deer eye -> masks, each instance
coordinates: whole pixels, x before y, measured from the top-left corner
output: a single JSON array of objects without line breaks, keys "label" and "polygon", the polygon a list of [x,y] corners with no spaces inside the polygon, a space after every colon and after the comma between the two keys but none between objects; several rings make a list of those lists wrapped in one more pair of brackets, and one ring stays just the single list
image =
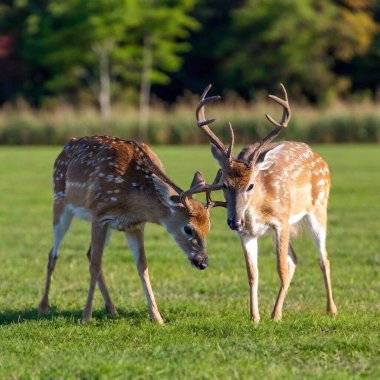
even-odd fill
[{"label": "deer eye", "polygon": [[191,227],[187,225],[185,226],[184,227],[184,231],[186,234],[191,236],[193,231]]},{"label": "deer eye", "polygon": [[250,184],[246,191],[251,191],[253,189],[254,185],[255,184]]}]

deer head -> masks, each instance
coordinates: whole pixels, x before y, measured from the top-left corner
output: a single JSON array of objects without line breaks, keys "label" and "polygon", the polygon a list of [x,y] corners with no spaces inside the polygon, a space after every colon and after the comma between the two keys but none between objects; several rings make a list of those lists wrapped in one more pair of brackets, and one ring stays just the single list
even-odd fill
[{"label": "deer head", "polygon": [[275,161],[277,153],[282,149],[281,145],[276,146],[271,143],[287,125],[291,116],[291,112],[285,87],[281,83],[281,87],[284,95],[284,100],[272,95],[268,97],[283,107],[283,115],[281,121],[277,123],[271,116],[266,115],[267,119],[276,126],[262,141],[253,146],[253,150],[243,151],[235,159],[233,156],[234,133],[231,124],[229,125],[230,133],[230,143],[227,148],[210,129],[208,125],[216,119],[206,120],[204,109],[205,105],[221,98],[217,96],[205,98],[211,87],[211,84],[206,88],[202,95],[196,111],[197,122],[199,127],[203,130],[210,140],[212,153],[221,168],[221,180],[224,193],[227,203],[227,223],[232,230],[239,230],[244,226],[245,220],[244,215],[249,205],[250,199],[255,196],[258,175],[260,171],[269,169]]},{"label": "deer head", "polygon": [[[206,237],[210,228],[210,208],[218,206],[223,202],[213,202],[210,196],[211,191],[216,190],[221,188],[219,172],[211,186],[207,184],[203,176],[200,172],[196,172],[188,190],[184,191],[168,178],[166,174],[157,166],[140,146],[136,141],[134,143],[140,151],[140,164],[149,175],[153,183],[159,201],[165,207],[167,211],[161,219],[160,222],[167,230],[184,253],[195,267],[202,270],[206,268],[208,264],[206,249]],[[192,198],[192,194],[206,192],[206,204]]]}]

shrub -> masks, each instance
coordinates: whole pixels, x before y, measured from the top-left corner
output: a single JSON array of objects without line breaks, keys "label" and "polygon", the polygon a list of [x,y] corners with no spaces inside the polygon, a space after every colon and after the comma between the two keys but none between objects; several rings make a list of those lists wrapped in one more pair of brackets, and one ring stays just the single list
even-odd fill
[{"label": "shrub", "polygon": [[[76,110],[72,107],[64,106],[51,110],[33,110],[24,106],[18,109],[6,107],[0,113],[0,144],[20,145],[25,144],[38,144],[61,145],[74,136],[101,134],[108,134],[128,138],[139,138],[139,112],[134,108],[124,109],[116,106],[107,125],[103,125],[97,111],[89,107]],[[287,140],[299,140],[311,143],[380,143],[380,109],[373,104],[339,104],[327,109],[314,109],[307,107],[293,106],[293,116],[290,124],[281,137]],[[208,107],[207,113],[218,120],[211,126],[216,134],[228,142],[228,121],[232,122],[237,143],[243,144],[255,142],[266,135],[272,127],[265,119],[264,115],[267,111],[274,116],[280,117],[278,108],[269,103],[252,105],[241,102],[221,103]],[[147,134],[146,141],[153,144],[192,144],[207,143],[207,139],[196,126],[194,113],[195,103],[186,106],[180,103],[175,106],[166,108],[158,106],[152,108]]]}]

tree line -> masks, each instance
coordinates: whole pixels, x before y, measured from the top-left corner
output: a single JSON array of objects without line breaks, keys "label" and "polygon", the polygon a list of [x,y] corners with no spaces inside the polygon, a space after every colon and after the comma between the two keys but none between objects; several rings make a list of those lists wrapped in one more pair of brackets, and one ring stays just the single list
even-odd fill
[{"label": "tree line", "polygon": [[108,118],[112,101],[140,104],[142,125],[146,124],[152,95],[167,102],[173,102],[186,91],[198,93],[210,82],[214,84],[216,93],[234,93],[246,99],[255,99],[276,88],[279,82],[285,82],[292,97],[301,102],[322,103],[354,93],[361,94],[374,98],[378,95],[380,76],[378,65],[380,54],[380,0],[103,0],[4,0],[0,6],[0,104],[22,98],[32,105],[38,107],[58,100],[76,104],[97,103],[104,119]]}]

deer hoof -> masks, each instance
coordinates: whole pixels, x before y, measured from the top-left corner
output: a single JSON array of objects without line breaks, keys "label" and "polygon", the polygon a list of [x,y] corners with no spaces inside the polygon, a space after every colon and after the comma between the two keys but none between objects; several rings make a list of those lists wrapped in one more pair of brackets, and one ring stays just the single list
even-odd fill
[{"label": "deer hoof", "polygon": [[85,310],[84,311],[82,317],[81,323],[86,324],[90,322],[92,317],[92,313],[91,311],[89,312]]},{"label": "deer hoof", "polygon": [[338,313],[337,308],[335,305],[335,304],[328,306],[327,311],[327,313],[333,317],[336,317]]},{"label": "deer hoof", "polygon": [[276,322],[280,322],[282,319],[282,314],[280,313],[272,313],[272,317],[271,315],[272,320]]},{"label": "deer hoof", "polygon": [[50,309],[50,307],[49,302],[45,301],[41,301],[38,308],[38,315],[41,316],[42,316],[48,313]]},{"label": "deer hoof", "polygon": [[164,322],[161,316],[162,315],[157,314],[159,315],[151,315],[150,320],[151,318],[151,321],[160,325],[164,325]]},{"label": "deer hoof", "polygon": [[253,317],[253,315],[251,318],[252,322],[256,325],[258,325],[260,321],[260,316]]},{"label": "deer hoof", "polygon": [[112,316],[117,315],[117,311],[114,305],[112,304],[107,305],[106,303],[105,307],[106,313]]}]

